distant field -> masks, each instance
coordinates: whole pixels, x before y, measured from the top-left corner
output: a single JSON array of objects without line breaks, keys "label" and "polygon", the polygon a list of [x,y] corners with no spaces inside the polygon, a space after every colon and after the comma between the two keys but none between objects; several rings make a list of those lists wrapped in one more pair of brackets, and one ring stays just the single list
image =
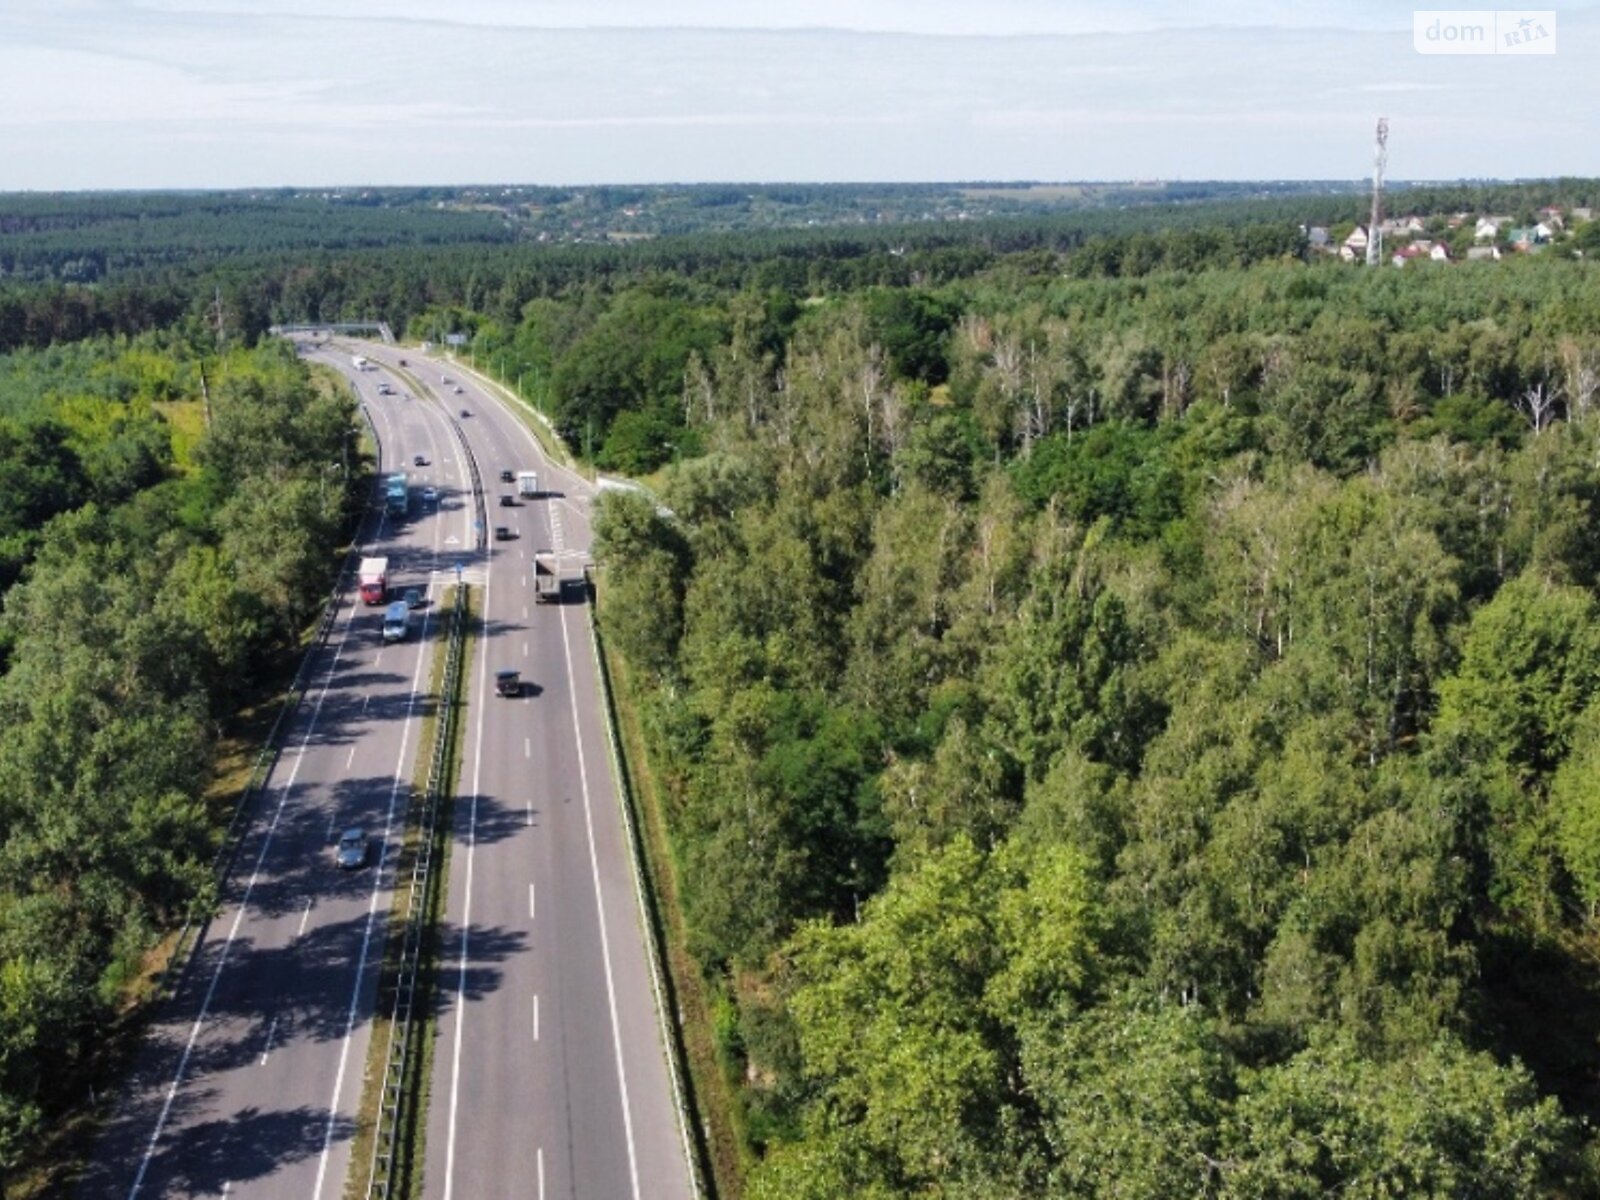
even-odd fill
[{"label": "distant field", "polygon": [[960,188],[960,195],[975,200],[1013,200],[1047,202],[1082,201],[1098,190],[1083,184],[1035,184],[1019,187],[982,187]]}]

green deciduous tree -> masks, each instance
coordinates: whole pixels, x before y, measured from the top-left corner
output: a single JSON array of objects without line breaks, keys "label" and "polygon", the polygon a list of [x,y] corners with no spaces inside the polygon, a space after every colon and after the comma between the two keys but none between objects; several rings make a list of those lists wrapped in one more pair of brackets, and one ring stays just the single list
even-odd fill
[{"label": "green deciduous tree", "polygon": [[1332,1193],[1371,1198],[1402,1195],[1452,1200],[1553,1195],[1569,1176],[1573,1130],[1552,1098],[1541,1099],[1531,1077],[1521,1067],[1505,1067],[1446,1038],[1389,1063],[1372,1063],[1340,1041],[1314,1047],[1286,1063],[1249,1079],[1239,1102],[1234,1145],[1228,1155],[1225,1196],[1242,1200],[1324,1197]]}]

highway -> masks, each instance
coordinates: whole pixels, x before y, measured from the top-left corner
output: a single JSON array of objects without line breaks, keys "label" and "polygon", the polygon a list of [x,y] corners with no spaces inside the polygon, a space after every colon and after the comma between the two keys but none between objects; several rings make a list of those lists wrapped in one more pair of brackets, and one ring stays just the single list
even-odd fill
[{"label": "highway", "polygon": [[[211,921],[176,995],[147,1040],[126,1096],[106,1129],[78,1193],[86,1197],[272,1197],[318,1200],[342,1196],[366,1057],[383,928],[392,882],[386,853],[399,839],[421,722],[419,699],[436,634],[434,560],[453,543],[470,543],[472,515],[460,450],[441,409],[377,396],[378,373],[368,372],[357,383],[380,440],[386,470],[403,465],[420,487],[432,483],[446,493],[435,511],[414,502],[409,518],[393,520],[373,512],[362,532],[361,554],[389,556],[391,589],[426,587],[430,598],[416,614],[410,639],[385,646],[381,638],[382,610],[359,603],[353,574],[345,580],[331,634],[306,664],[309,684],[282,737],[282,750],[259,796],[216,917]],[[363,826],[373,843],[365,870],[339,871],[332,847],[340,829]],[[416,453],[429,459],[426,469],[411,466]]]},{"label": "highway", "polygon": [[[348,577],[330,636],[306,664],[309,682],[239,849],[224,897],[174,998],[164,1009],[77,1193],[87,1198],[236,1196],[312,1200],[343,1196],[368,1049],[383,928],[393,884],[383,850],[398,843],[415,759],[439,593],[461,573],[483,601],[463,727],[463,759],[454,814],[439,1017],[426,1133],[424,1195],[465,1200],[493,1197],[677,1200],[693,1196],[686,1137],[675,1104],[641,908],[615,781],[582,587],[552,605],[533,601],[533,552],[554,550],[576,575],[589,550],[592,488],[546,461],[528,430],[466,372],[389,346],[305,341],[302,350],[355,384],[382,444],[382,470],[405,469],[413,477],[413,510],[403,521],[372,515],[358,553],[389,556],[391,592],[414,585],[429,590],[412,639],[385,647],[379,635],[382,610],[361,605]],[[361,824],[377,844],[367,870],[339,872],[332,861],[338,830]],[[478,461],[491,523],[514,533],[479,552],[464,443]],[[538,470],[542,495],[501,508],[501,471]],[[517,699],[495,696],[493,672],[517,668],[528,685]],[[442,493],[436,509],[420,503],[425,485]],[[378,369],[356,371],[351,352],[366,356]]]},{"label": "highway", "polygon": [[[612,764],[589,626],[590,614],[580,589],[569,589],[564,604],[535,604],[532,555],[543,549],[562,554],[574,578],[590,547],[593,490],[584,480],[549,463],[525,426],[467,371],[408,351],[367,343],[356,351],[391,367],[406,358],[406,375],[438,394],[471,446],[489,496],[489,523],[508,527],[514,537],[491,541],[475,575],[483,585],[481,623],[463,728],[464,753],[454,819],[440,1016],[426,1133],[425,1196],[432,1200],[526,1197],[530,1200],[678,1200],[693,1196],[685,1135],[676,1111],[641,912]],[[543,493],[510,508],[498,503],[517,489],[500,474],[536,469]],[[493,673],[519,669],[527,686],[516,700],[494,695]]]}]

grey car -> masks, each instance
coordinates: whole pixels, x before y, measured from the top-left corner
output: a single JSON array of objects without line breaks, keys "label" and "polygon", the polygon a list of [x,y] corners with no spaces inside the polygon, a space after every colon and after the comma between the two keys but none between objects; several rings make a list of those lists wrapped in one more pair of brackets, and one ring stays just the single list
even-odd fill
[{"label": "grey car", "polygon": [[363,829],[353,826],[342,833],[337,844],[336,861],[339,869],[358,869],[366,865],[368,857],[368,839]]}]

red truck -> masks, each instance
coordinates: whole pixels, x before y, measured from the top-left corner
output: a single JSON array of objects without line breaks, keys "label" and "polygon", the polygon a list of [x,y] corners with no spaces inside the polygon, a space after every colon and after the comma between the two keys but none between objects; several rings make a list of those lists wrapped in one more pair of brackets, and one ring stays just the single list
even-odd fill
[{"label": "red truck", "polygon": [[363,559],[360,564],[358,577],[361,600],[367,605],[380,605],[385,603],[387,596],[386,576],[388,559],[379,557]]}]

